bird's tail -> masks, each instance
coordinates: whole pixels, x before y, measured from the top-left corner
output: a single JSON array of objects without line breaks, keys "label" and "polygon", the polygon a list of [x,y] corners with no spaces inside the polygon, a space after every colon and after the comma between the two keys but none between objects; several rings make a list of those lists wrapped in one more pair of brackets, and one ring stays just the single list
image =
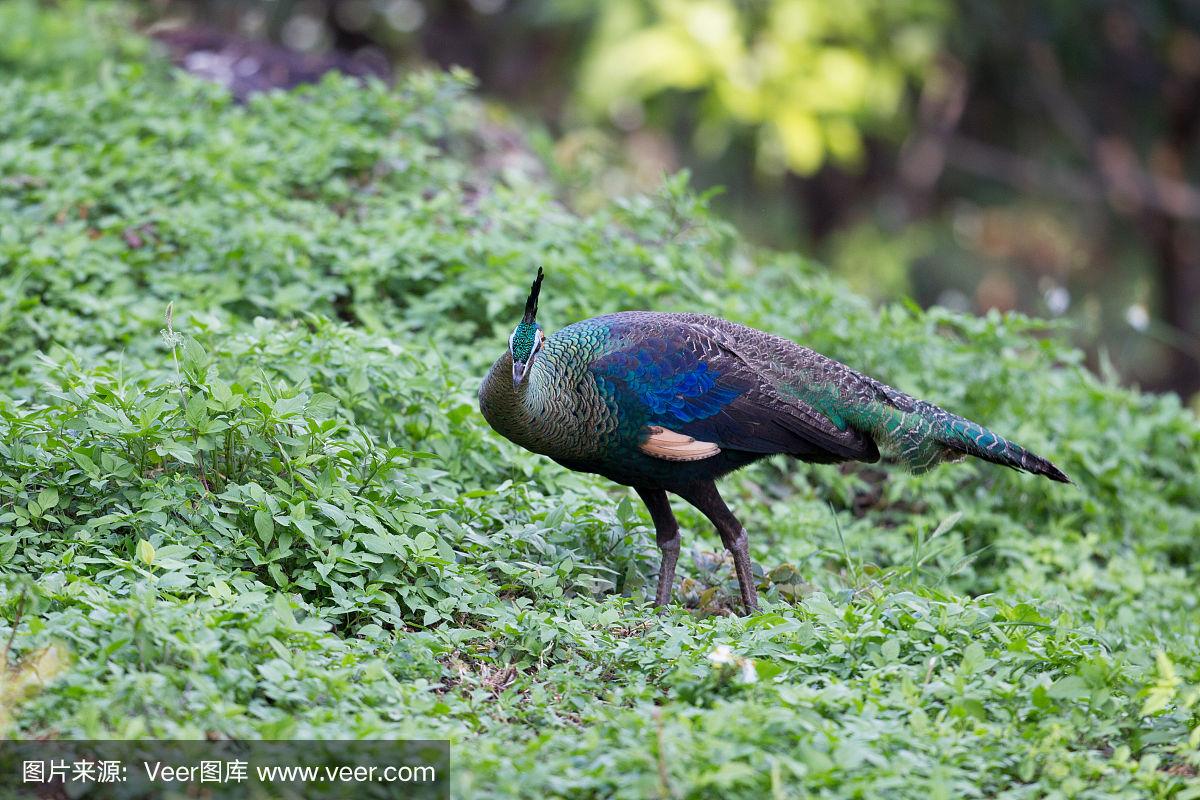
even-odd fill
[{"label": "bird's tail", "polygon": [[1021,471],[1044,476],[1058,482],[1071,483],[1069,477],[1048,460],[1037,455],[970,420],[953,414],[928,402],[917,400],[887,387],[889,391],[888,402],[878,402],[863,418],[876,439],[916,473],[924,472],[941,462],[958,460],[965,454]]},{"label": "bird's tail", "polygon": [[928,403],[922,403],[940,414],[937,427],[941,428],[941,435],[937,437],[938,441],[952,450],[1018,470],[1046,477],[1057,482],[1071,483],[1071,479],[1050,461],[1000,436],[976,423],[945,411]]}]

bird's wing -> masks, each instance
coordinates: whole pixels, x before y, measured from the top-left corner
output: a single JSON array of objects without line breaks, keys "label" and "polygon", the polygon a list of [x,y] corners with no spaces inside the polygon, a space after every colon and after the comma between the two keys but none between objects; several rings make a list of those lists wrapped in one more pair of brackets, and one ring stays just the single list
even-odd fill
[{"label": "bird's wing", "polygon": [[628,328],[613,327],[610,350],[592,361],[590,368],[603,393],[612,399],[622,419],[642,425],[646,437],[655,426],[725,449],[762,453],[785,453],[815,461],[876,460],[879,452],[870,436],[835,420],[801,398],[798,391],[780,379],[780,371],[738,352],[737,345],[720,331],[661,315],[663,321],[648,325],[644,318]]}]

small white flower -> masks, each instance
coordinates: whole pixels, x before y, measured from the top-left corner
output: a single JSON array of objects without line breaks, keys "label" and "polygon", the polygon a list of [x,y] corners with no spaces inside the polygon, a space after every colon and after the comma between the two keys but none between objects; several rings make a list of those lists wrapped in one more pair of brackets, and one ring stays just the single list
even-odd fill
[{"label": "small white flower", "polygon": [[1071,298],[1069,291],[1065,287],[1059,286],[1053,286],[1045,291],[1044,296],[1045,303],[1052,314],[1060,315],[1066,312],[1070,306]]},{"label": "small white flower", "polygon": [[726,665],[733,664],[736,659],[730,647],[724,644],[718,644],[708,655],[708,659],[715,665]]},{"label": "small white flower", "polygon": [[750,658],[743,658],[740,663],[740,675],[742,683],[754,683],[758,680],[758,676],[754,660]]},{"label": "small white flower", "polygon": [[1143,331],[1148,328],[1150,321],[1149,313],[1146,307],[1140,304],[1135,304],[1128,307],[1126,313],[1126,321],[1128,325],[1138,331]]}]

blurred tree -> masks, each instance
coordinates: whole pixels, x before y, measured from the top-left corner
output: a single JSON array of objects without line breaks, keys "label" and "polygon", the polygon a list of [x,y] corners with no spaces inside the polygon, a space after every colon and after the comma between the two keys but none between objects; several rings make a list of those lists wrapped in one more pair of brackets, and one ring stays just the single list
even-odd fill
[{"label": "blurred tree", "polygon": [[[1062,313],[1071,297],[1080,298],[1081,320],[1095,332],[1094,343],[1112,349],[1125,373],[1156,388],[1173,388],[1186,396],[1200,390],[1200,196],[1194,183],[1200,171],[1200,4],[1171,0],[999,3],[961,0],[946,46],[954,63],[941,97],[932,99],[900,157],[898,172],[906,186],[912,214],[926,215],[970,197],[1027,222],[1009,227],[1007,264],[1040,277],[1045,310]],[[1034,221],[1048,220],[1051,233],[1029,228]]]},{"label": "blurred tree", "polygon": [[[812,174],[827,160],[854,166],[862,162],[864,133],[904,132],[907,82],[924,74],[939,45],[947,11],[943,0],[844,0],[836,4],[813,0],[770,0],[740,4],[731,0],[613,0],[600,4],[593,34],[583,57],[576,92],[584,110],[594,117],[607,115],[620,129],[638,128],[649,113],[666,126],[680,109],[663,96],[680,91],[698,111],[692,138],[696,151],[705,158],[721,157],[739,127],[752,130],[759,168],[769,173]],[[668,114],[645,108],[660,103]]]}]

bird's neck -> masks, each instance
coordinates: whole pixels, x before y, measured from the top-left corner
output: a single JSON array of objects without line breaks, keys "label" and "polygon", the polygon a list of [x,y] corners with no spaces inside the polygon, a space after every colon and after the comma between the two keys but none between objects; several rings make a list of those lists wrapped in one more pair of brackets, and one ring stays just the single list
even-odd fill
[{"label": "bird's neck", "polygon": [[[495,362],[482,384],[479,395],[481,411],[493,428],[510,440],[527,449],[557,458],[578,458],[588,454],[597,444],[596,416],[603,406],[590,381],[581,381],[576,373],[549,342],[533,360],[521,385],[514,387],[512,379],[512,357],[507,351]],[[593,414],[580,414],[581,407],[591,409]]]},{"label": "bird's neck", "polygon": [[541,424],[541,414],[544,410],[547,391],[547,369],[541,358],[534,359],[520,385],[514,386],[512,378],[513,361],[510,353],[505,352],[494,364],[485,379],[480,391],[480,406],[484,415],[495,429],[511,440],[527,447],[531,437],[535,437]]}]

